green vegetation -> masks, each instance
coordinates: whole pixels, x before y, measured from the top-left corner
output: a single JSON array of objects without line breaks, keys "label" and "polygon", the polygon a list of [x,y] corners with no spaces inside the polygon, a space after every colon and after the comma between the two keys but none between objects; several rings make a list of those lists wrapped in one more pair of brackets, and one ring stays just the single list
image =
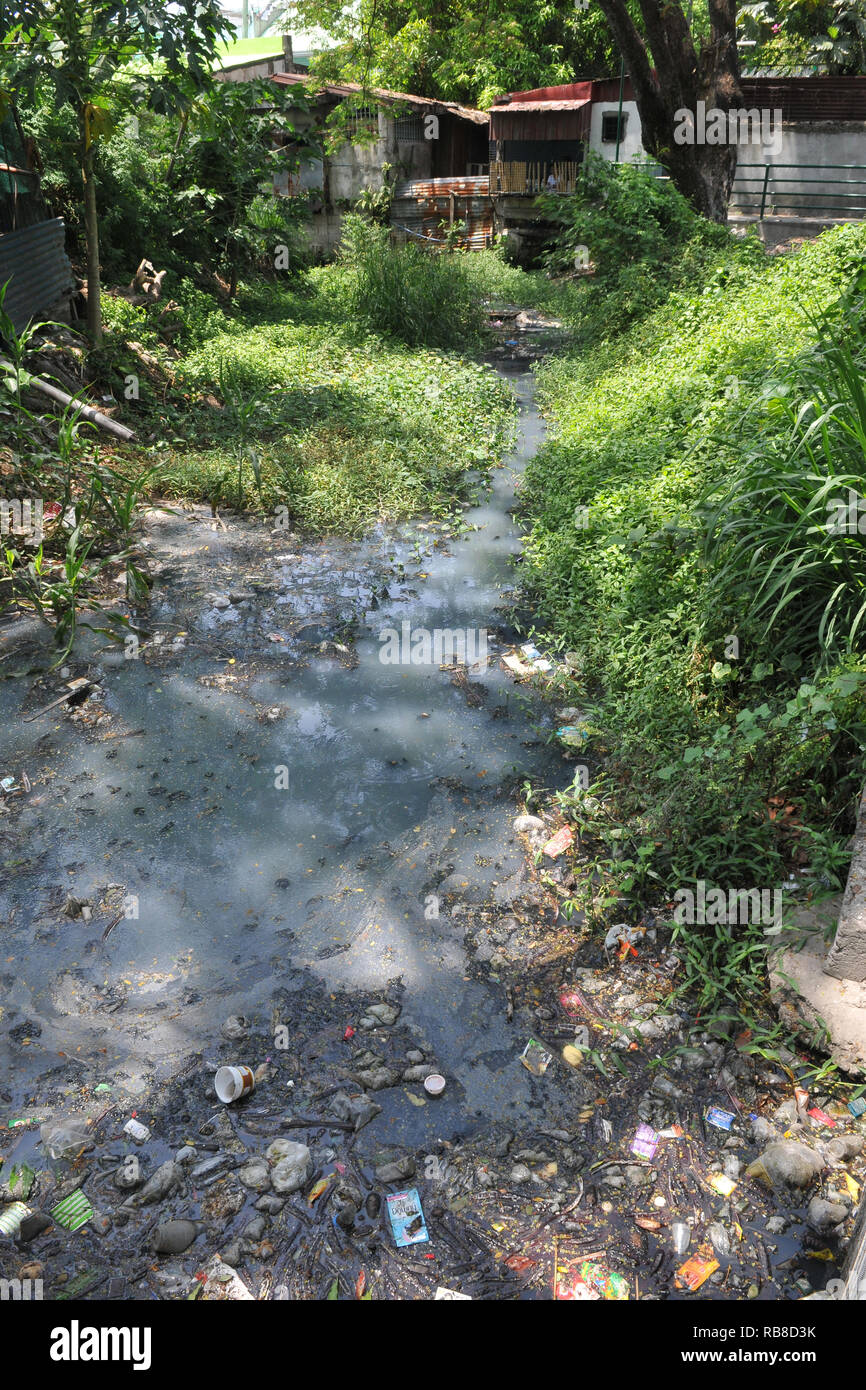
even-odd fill
[{"label": "green vegetation", "polygon": [[[171,357],[160,337],[153,309],[107,299],[108,331],[100,369],[120,397],[127,374],[141,372],[140,349],[160,364],[151,381],[143,374],[140,396],[125,412],[153,442],[144,457],[158,459],[156,486],[163,494],[273,511],[286,506],[296,527],[315,531],[356,531],[377,520],[452,509],[466,470],[489,467],[503,451],[511,426],[513,408],[507,389],[483,365],[444,351],[437,340],[454,337],[460,323],[444,332],[441,316],[429,319],[434,346],[411,349],[399,337],[367,331],[371,305],[360,300],[360,319],[349,317],[357,293],[356,268],[350,264],[323,267],[281,285],[262,280],[242,286],[231,316],[188,282],[177,289],[184,302],[180,360]],[[442,289],[437,262],[454,262],[440,273],[458,292],[462,257],[425,258],[394,251],[410,299],[417,286]],[[415,322],[412,338],[421,338],[423,325]]]},{"label": "green vegetation", "polygon": [[[602,921],[643,914],[699,881],[726,889],[786,885],[800,901],[842,885],[847,865],[847,842],[866,766],[866,670],[861,637],[866,569],[858,526],[835,524],[863,489],[866,434],[862,377],[866,363],[863,264],[866,228],[847,225],[789,255],[768,259],[760,249],[725,236],[688,242],[684,253],[699,270],[688,290],[673,273],[661,304],[656,282],[647,312],[620,311],[647,268],[637,261],[605,269],[615,310],[605,333],[598,287],[587,282],[568,294],[569,315],[583,293],[587,319],[577,320],[584,347],[546,363],[539,371],[540,398],[554,425],[548,441],[529,469],[523,496],[531,526],[523,573],[540,632],[552,633],[571,653],[576,678],[563,681],[563,698],[583,706],[591,733],[586,756],[601,772],[588,793],[577,784],[558,799],[583,830],[582,844],[596,870],[572,903]],[[766,939],[759,925],[680,928],[678,944],[691,979],[701,982],[705,1005],[748,994],[762,976]]]}]

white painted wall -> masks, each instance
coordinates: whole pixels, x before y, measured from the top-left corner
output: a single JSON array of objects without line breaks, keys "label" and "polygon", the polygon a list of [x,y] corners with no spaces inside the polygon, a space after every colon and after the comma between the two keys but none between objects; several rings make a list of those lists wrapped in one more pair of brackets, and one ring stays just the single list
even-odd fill
[{"label": "white painted wall", "polygon": [[[627,117],[625,134],[620,146],[620,163],[626,163],[636,157],[643,157],[644,153],[641,141],[641,127],[637,104],[632,101],[623,101],[623,115]],[[590,149],[608,160],[613,161],[616,155],[616,142],[602,142],[602,115],[607,114],[617,115],[619,107],[619,101],[594,103],[591,110]]]}]

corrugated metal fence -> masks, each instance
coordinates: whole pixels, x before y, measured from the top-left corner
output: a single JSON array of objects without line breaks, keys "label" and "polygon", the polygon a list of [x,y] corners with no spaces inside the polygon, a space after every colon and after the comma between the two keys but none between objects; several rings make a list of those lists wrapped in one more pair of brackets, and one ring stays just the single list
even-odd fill
[{"label": "corrugated metal fence", "polygon": [[31,320],[47,313],[75,288],[71,266],[65,251],[65,229],[62,219],[50,219],[0,236],[0,287],[8,281],[5,300],[5,309],[19,333]]},{"label": "corrugated metal fence", "polygon": [[480,250],[491,244],[494,230],[493,207],[487,176],[454,176],[441,178],[407,181],[396,186],[392,204],[391,221],[399,240],[439,244],[445,240],[441,223],[466,222],[467,228],[460,242],[472,250]]}]

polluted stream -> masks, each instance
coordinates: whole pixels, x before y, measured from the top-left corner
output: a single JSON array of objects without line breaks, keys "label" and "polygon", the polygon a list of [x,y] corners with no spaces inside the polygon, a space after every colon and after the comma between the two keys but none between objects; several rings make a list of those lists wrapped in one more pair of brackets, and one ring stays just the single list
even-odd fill
[{"label": "polluted stream", "polygon": [[[538,852],[558,827],[516,823],[524,781],[565,789],[574,778],[574,759],[551,736],[559,701],[542,699],[543,676],[518,683],[501,658],[515,649],[515,560],[522,544],[514,490],[544,435],[527,361],[537,352],[511,318],[512,345],[494,363],[517,395],[520,431],[514,448],[455,519],[375,528],[365,539],[310,542],[255,518],[213,519],[207,507],[151,506],[143,543],[154,582],[137,647],[84,633],[62,677],[0,682],[4,774],[16,779],[0,823],[3,950],[0,1038],[3,1107],[0,1275],[42,1278],[45,1298],[800,1297],[837,1273],[863,1122],[839,1110],[826,1128],[805,1116],[785,1074],[714,1038],[688,1039],[689,1015],[665,1004],[677,966],[663,924],[642,933],[639,951],[606,950],[558,912],[569,870]],[[837,1219],[807,1228],[804,1195],[744,1178],[764,1142],[788,1135],[819,1149],[829,1173],[822,1185]],[[213,1090],[216,1068],[231,1064],[255,1070],[253,1094],[222,1107]],[[24,621],[2,632],[7,651],[35,637]],[[70,702],[38,714],[74,678],[88,682]],[[703,1118],[712,1104],[730,1115],[726,1131]],[[389,1217],[402,1213],[408,1247],[397,1245]],[[561,1061],[562,1042],[578,1045],[580,1066]],[[666,1077],[656,1064],[691,1041]],[[649,1147],[632,1149],[638,1124],[650,1126]],[[851,1154],[820,1150],[846,1133]],[[441,1096],[424,1087],[429,1073],[445,1078]],[[698,1259],[688,1278],[675,1272],[690,1255]]]}]

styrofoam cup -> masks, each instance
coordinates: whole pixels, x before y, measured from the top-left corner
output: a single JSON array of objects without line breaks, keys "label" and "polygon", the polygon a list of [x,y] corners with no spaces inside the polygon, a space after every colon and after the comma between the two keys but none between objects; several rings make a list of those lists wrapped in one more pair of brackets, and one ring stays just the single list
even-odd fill
[{"label": "styrofoam cup", "polygon": [[251,1093],[255,1086],[255,1079],[252,1069],[244,1064],[239,1066],[223,1066],[218,1069],[215,1078],[215,1088],[218,1099],[225,1105]]}]

